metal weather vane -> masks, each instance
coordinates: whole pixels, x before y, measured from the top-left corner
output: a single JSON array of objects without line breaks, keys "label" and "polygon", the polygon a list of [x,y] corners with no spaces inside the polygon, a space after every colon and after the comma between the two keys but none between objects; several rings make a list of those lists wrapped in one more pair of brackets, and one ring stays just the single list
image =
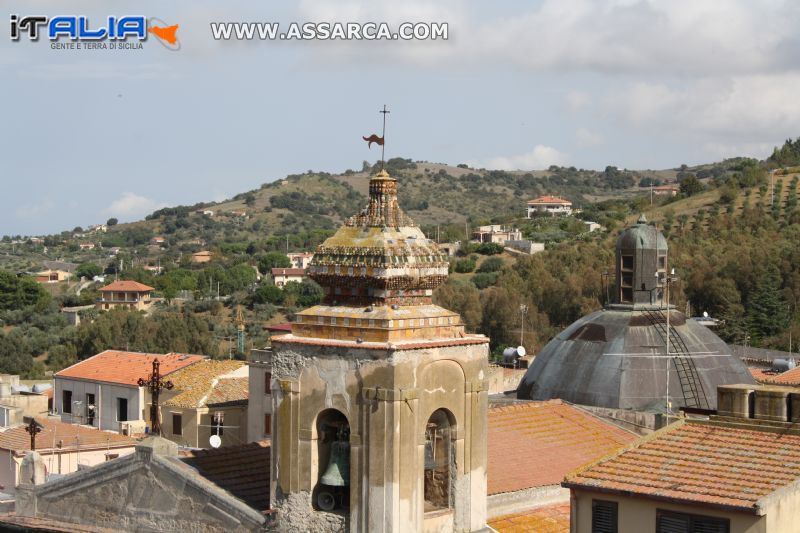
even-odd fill
[{"label": "metal weather vane", "polygon": [[159,436],[161,432],[159,412],[159,396],[162,389],[171,390],[174,386],[171,381],[163,379],[160,373],[160,362],[156,357],[152,364],[152,372],[148,379],[139,378],[138,383],[139,387],[148,387],[151,394],[151,403],[150,412],[152,428],[152,433]]},{"label": "metal weather vane", "polygon": [[371,148],[371,144],[375,143],[381,146],[381,170],[385,169],[384,168],[384,149],[386,125],[386,115],[390,113],[385,104],[382,110],[378,111],[383,115],[383,120],[382,135],[373,134],[367,137],[366,136],[362,137],[363,140],[368,142],[368,148]]}]

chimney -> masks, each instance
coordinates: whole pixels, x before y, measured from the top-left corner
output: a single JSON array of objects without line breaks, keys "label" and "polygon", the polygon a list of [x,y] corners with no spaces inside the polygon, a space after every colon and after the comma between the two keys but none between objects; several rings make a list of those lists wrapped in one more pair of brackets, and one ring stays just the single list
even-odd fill
[{"label": "chimney", "polygon": [[720,385],[717,389],[718,396],[717,407],[717,412],[718,416],[734,417],[739,418],[751,418],[753,410],[753,391],[758,387],[754,385],[738,384],[732,385]]}]

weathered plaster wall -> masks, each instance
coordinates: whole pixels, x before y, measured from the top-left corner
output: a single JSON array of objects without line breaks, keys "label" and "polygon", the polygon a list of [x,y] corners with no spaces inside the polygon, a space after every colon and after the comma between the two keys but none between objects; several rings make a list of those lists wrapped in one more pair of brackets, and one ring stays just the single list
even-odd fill
[{"label": "weathered plaster wall", "polygon": [[274,503],[281,524],[294,516],[303,516],[302,524],[325,531],[337,530],[325,513],[313,510],[310,497],[297,494],[311,495],[323,466],[317,464],[316,418],[324,409],[336,409],[346,417],[350,425],[351,458],[349,527],[351,531],[398,531],[421,530],[426,521],[423,504],[423,464],[426,423],[434,411],[443,407],[451,413],[456,425],[454,437],[456,478],[453,488],[454,502],[451,531],[474,531],[485,526],[486,506],[487,342],[463,346],[429,343],[427,347],[410,350],[375,348],[355,348],[293,343],[284,345],[274,339],[272,361],[273,375],[280,385],[273,395],[274,427],[273,480],[277,491]]}]

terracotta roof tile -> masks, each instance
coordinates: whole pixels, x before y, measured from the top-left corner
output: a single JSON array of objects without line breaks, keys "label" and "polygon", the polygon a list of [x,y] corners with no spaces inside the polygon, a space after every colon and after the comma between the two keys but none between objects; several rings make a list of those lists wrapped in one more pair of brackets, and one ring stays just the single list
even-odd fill
[{"label": "terracotta roof tile", "polygon": [[272,268],[270,273],[274,276],[278,275],[295,276],[305,276],[305,269],[299,268]]},{"label": "terracotta roof tile", "polygon": [[530,205],[545,204],[568,204],[572,205],[570,201],[559,197],[545,195],[528,201],[527,203]]},{"label": "terracotta roof tile", "polygon": [[[36,435],[36,451],[52,450],[54,445],[61,441],[62,445],[61,450],[71,450],[80,446],[80,449],[103,449],[111,447],[135,446],[136,441],[129,437],[113,432],[103,431],[74,424],[64,423],[56,420],[45,418],[34,418],[42,427],[42,431]],[[0,433],[0,449],[16,451],[30,451],[30,435],[25,431],[26,425],[11,427]]]},{"label": "terracotta roof tile", "polygon": [[183,461],[194,468],[204,477],[229,492],[257,510],[263,511],[269,509],[269,499],[270,483],[269,479],[270,463],[270,441],[266,440],[238,446],[225,447],[214,449],[191,451],[192,456]]},{"label": "terracotta roof tile", "polygon": [[161,364],[160,371],[162,375],[167,375],[179,369],[205,359],[205,356],[173,353],[165,354],[152,354],[111,350],[107,350],[56,373],[55,378],[68,378],[136,386],[139,378],[147,378],[152,371],[152,363],[154,359],[158,358]]},{"label": "terracotta roof tile", "polygon": [[246,371],[246,362],[234,360],[204,360],[176,371],[170,375],[169,379],[173,383],[175,394],[162,403],[166,406],[189,408],[247,400],[247,380],[246,373],[237,377],[241,379],[220,379],[237,371]]},{"label": "terracotta roof tile", "polygon": [[796,367],[783,373],[775,375],[774,374],[765,379],[765,382],[780,385],[794,385],[792,386],[800,385],[800,367]]},{"label": "terracotta roof tile", "polygon": [[524,512],[496,517],[488,521],[488,525],[500,533],[520,533],[525,532],[548,533],[568,533],[570,529],[570,503],[562,503],[555,505],[533,509]]},{"label": "terracotta roof tile", "polygon": [[100,292],[124,291],[130,292],[146,292],[153,291],[154,288],[137,282],[132,280],[117,280],[99,289]]},{"label": "terracotta roof tile", "polygon": [[488,418],[488,494],[511,492],[533,487],[558,484],[569,471],[605,455],[637,439],[636,435],[601,420],[577,408],[557,400],[542,402],[533,402],[490,408]]},{"label": "terracotta roof tile", "polygon": [[206,403],[208,405],[221,405],[235,403],[247,403],[249,396],[249,391],[248,387],[249,381],[249,377],[242,377],[238,378],[226,378],[220,379],[211,392]]},{"label": "terracotta roof tile", "polygon": [[689,421],[676,423],[639,441],[629,448],[568,475],[564,482],[564,486],[620,491],[658,498],[705,504],[754,512],[759,506],[759,500],[774,491],[800,479],[800,436]]},{"label": "terracotta roof tile", "polygon": [[758,367],[748,367],[748,369],[755,380],[761,383],[771,382],[772,379],[780,375],[780,374],[772,370]]}]

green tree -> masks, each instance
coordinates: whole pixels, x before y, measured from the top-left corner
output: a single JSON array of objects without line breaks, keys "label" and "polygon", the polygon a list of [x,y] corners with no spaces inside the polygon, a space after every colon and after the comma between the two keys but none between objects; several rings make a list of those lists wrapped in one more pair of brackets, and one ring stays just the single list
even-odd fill
[{"label": "green tree", "polygon": [[749,332],[755,342],[776,335],[787,327],[788,323],[787,306],[782,297],[780,276],[777,268],[769,266],[758,277],[754,288],[748,297],[746,315]]},{"label": "green tree", "polygon": [[88,280],[90,280],[96,276],[102,275],[103,269],[99,266],[90,262],[79,264],[76,270],[76,276],[85,278]]},{"label": "green tree", "polygon": [[107,220],[107,226],[114,226],[118,224],[118,219],[113,217]]},{"label": "green tree", "polygon": [[694,174],[690,174],[680,181],[680,192],[685,196],[689,197],[699,193],[703,191],[704,189],[702,182],[700,182]]},{"label": "green tree", "polygon": [[258,270],[263,274],[270,274],[272,268],[287,268],[291,267],[291,262],[285,254],[278,252],[269,252],[258,258]]},{"label": "green tree", "polygon": [[322,301],[324,294],[323,288],[311,279],[306,278],[300,283],[294,282],[290,282],[285,285],[283,289],[284,293],[284,302],[293,301],[297,307],[304,308],[319,304]]},{"label": "green tree", "polygon": [[480,324],[482,319],[482,310],[478,290],[472,283],[462,283],[451,280],[437,288],[434,292],[433,299],[434,303],[449,310],[456,312],[461,316],[468,331],[475,332]]},{"label": "green tree", "polygon": [[32,278],[28,276],[20,276],[8,271],[0,270],[0,309],[19,309],[28,306],[35,306],[40,309],[45,308],[50,300],[49,294]]},{"label": "green tree", "polygon": [[265,304],[267,303],[275,305],[279,305],[283,303],[284,298],[284,294],[282,290],[274,285],[269,279],[263,279],[253,294],[252,297],[253,302],[257,304]]}]

